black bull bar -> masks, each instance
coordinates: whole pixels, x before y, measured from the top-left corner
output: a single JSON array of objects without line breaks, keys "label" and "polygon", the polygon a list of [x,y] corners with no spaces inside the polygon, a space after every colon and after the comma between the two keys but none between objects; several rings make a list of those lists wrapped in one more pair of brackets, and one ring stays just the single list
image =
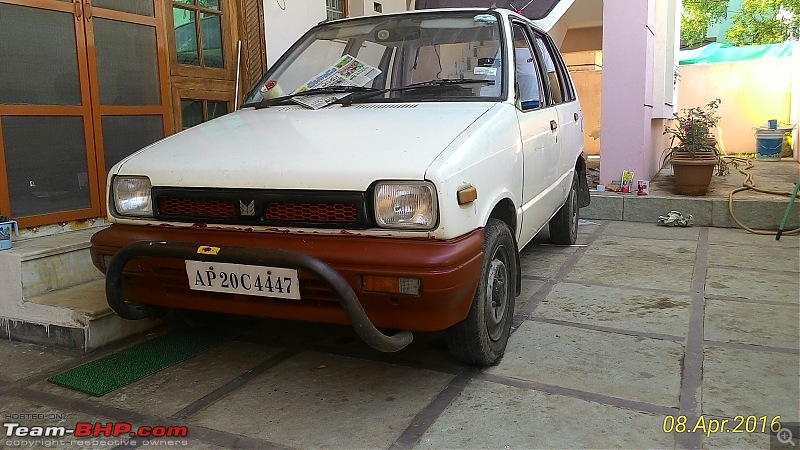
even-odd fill
[{"label": "black bull bar", "polygon": [[311,273],[324,282],[336,295],[355,331],[364,342],[375,349],[384,352],[397,352],[411,343],[413,336],[410,331],[400,331],[391,336],[384,334],[375,327],[366,314],[358,298],[350,285],[339,273],[317,258],[305,254],[275,249],[255,249],[236,247],[210,247],[193,244],[160,242],[156,241],[139,241],[124,246],[115,254],[107,265],[106,276],[106,293],[108,304],[120,317],[130,320],[137,320],[149,317],[147,308],[126,303],[123,299],[122,286],[122,276],[124,267],[131,259],[141,256],[151,256],[210,262],[234,263],[264,266],[286,267]]}]

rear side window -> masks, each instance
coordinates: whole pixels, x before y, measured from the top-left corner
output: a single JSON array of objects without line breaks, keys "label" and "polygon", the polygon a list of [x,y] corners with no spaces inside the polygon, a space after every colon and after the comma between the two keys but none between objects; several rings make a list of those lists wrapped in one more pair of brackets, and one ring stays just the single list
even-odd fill
[{"label": "rear side window", "polygon": [[541,51],[545,69],[547,72],[547,78],[554,104],[573,101],[576,97],[564,62],[560,54],[551,40],[545,35],[535,31],[535,37],[538,49]]}]

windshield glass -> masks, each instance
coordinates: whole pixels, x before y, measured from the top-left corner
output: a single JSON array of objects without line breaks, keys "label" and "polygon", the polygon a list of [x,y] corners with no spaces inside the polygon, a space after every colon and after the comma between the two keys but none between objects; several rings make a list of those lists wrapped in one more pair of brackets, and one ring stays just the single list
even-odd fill
[{"label": "windshield glass", "polygon": [[[285,96],[309,89],[317,89],[335,86],[353,86],[379,90],[390,90],[368,98],[364,96],[365,101],[444,101],[455,100],[484,101],[497,100],[503,92],[503,73],[500,17],[494,13],[482,12],[453,12],[388,15],[381,15],[329,23],[316,27],[291,49],[264,77],[245,100],[249,103]],[[413,89],[400,89],[408,85],[431,84]],[[435,80],[468,80],[463,83],[450,81],[441,84]]]}]

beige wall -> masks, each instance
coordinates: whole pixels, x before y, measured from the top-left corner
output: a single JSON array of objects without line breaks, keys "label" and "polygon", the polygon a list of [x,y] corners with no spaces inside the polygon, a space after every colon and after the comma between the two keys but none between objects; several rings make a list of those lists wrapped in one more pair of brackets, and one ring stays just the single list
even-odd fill
[{"label": "beige wall", "polygon": [[560,48],[563,53],[583,51],[594,50],[602,50],[602,35],[603,31],[602,27],[590,27],[586,28],[569,29],[564,38]]},{"label": "beige wall", "polygon": [[717,97],[722,100],[719,112],[721,117],[720,126],[720,135],[722,147],[728,154],[744,152],[751,153],[756,152],[756,143],[753,127],[762,126],[770,119],[791,123],[791,107],[793,102],[796,110],[800,101],[797,97],[797,86],[792,97],[792,83],[800,84],[800,74],[793,58],[779,58],[723,63],[687,65],[680,66],[680,76],[678,98],[678,108],[687,108],[706,104]]},{"label": "beige wall", "polygon": [[584,152],[588,155],[600,155],[600,121],[601,99],[601,71],[578,71],[571,73],[574,85],[581,104],[584,126]]},{"label": "beige wall", "polygon": [[[727,63],[688,65],[681,66],[678,108],[684,108],[705,104],[718,97],[723,101],[719,111],[722,118],[720,125],[721,145],[729,153],[752,153],[757,150],[753,127],[761,126],[769,119],[774,118],[780,121],[792,123],[798,121],[791,116],[792,102],[796,112],[800,107],[800,80],[797,69],[793,69],[791,59],[768,60]],[[584,142],[586,155],[599,155],[601,136],[600,123],[601,87],[602,71],[597,70],[583,71],[570,68],[571,74],[580,100],[584,119]],[[657,171],[670,143],[663,135],[663,121],[654,119],[652,123],[652,145],[657,165],[652,170]],[[569,54],[564,54],[565,60],[570,60]],[[795,92],[792,97],[793,80]],[[794,139],[796,149],[798,139]]]}]

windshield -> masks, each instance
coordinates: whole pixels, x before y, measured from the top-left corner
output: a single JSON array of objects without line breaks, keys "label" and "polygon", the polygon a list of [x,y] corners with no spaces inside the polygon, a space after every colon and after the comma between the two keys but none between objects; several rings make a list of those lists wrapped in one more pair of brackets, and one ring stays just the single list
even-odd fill
[{"label": "windshield", "polygon": [[[289,95],[311,89],[322,89],[334,86],[352,86],[366,90],[387,90],[376,95],[363,96],[364,101],[448,101],[452,100],[479,101],[497,100],[504,91],[500,17],[494,13],[472,11],[389,15],[332,22],[316,27],[289,50],[256,86],[247,98],[246,104]],[[400,89],[406,86],[424,84],[426,88]],[[443,83],[436,80],[463,80]]]}]

